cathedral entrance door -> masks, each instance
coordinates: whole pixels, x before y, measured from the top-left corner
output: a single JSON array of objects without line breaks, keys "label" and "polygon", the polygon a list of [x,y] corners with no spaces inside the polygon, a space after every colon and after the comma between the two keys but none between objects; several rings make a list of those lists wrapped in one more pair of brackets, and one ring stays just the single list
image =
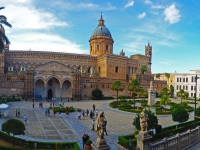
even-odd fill
[{"label": "cathedral entrance door", "polygon": [[52,89],[49,89],[48,92],[48,99],[52,99],[53,95],[53,93]]}]

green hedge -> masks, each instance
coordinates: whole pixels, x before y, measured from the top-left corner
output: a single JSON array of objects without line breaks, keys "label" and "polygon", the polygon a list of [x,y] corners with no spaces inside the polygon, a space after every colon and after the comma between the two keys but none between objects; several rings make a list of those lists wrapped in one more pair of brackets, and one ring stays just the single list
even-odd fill
[{"label": "green hedge", "polygon": [[[54,107],[53,109],[57,112],[59,112],[61,110],[62,113],[65,113],[66,112],[66,108],[62,107]],[[70,106],[69,108],[68,106],[68,112],[74,112],[76,110],[72,107],[74,106]],[[51,108],[52,110],[52,107]]]},{"label": "green hedge", "polygon": [[134,135],[135,134],[130,134],[132,135],[119,136],[118,138],[119,144],[127,148],[130,141],[131,142],[135,145],[136,145],[137,141],[137,140]]},{"label": "green hedge", "polygon": [[[26,140],[15,137],[14,136],[15,141],[15,145],[16,145],[26,148],[32,148],[32,149],[34,148],[34,144],[37,143],[37,149],[55,149],[56,147],[56,142],[46,142],[30,141],[26,141]],[[62,144],[62,148],[64,149],[77,150],[81,150],[79,146],[76,142],[63,142]],[[0,131],[0,139],[1,139],[8,142],[12,141],[13,137],[5,133]]]}]

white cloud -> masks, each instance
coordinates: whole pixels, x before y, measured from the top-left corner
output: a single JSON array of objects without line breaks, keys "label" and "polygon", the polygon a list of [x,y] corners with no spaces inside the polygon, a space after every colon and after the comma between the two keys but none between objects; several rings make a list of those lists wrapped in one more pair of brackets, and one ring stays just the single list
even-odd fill
[{"label": "white cloud", "polygon": [[126,8],[130,7],[134,5],[134,1],[133,0],[129,0],[131,1],[128,1],[126,5],[123,7]]},{"label": "white cloud", "polygon": [[113,10],[117,8],[110,3],[105,3],[101,5],[93,3],[72,3],[64,1],[51,1],[53,2],[49,4],[53,7],[57,6],[61,8],[63,8],[69,10],[78,10],[76,11],[85,10],[102,10],[100,11],[105,10]]},{"label": "white cloud", "polygon": [[144,12],[138,15],[139,20],[140,19],[143,19],[146,15],[146,13]]},{"label": "white cloud", "polygon": [[66,22],[62,21],[58,18],[52,12],[48,12],[42,9],[37,9],[34,5],[34,0],[1,0],[1,5],[6,7],[2,11],[1,9],[0,13],[6,16],[9,23],[12,24],[13,28],[9,28],[5,26],[6,33],[11,42],[10,49],[13,50],[27,50],[48,51],[64,52],[73,53],[86,53],[87,51],[82,49],[82,46],[74,42],[73,42],[66,38],[59,36],[61,35],[53,34],[50,29],[56,30],[55,26],[56,27],[67,27],[70,25]]},{"label": "white cloud", "polygon": [[145,2],[144,3],[148,5],[153,3],[149,0],[145,0]]},{"label": "white cloud", "polygon": [[175,4],[170,5],[172,6],[167,7],[164,11],[165,19],[163,20],[168,21],[169,21],[170,24],[172,24],[176,23],[180,21],[180,17],[181,17],[179,13],[179,11],[176,7]]},{"label": "white cloud", "polygon": [[13,41],[9,48],[12,50],[28,50],[30,49],[34,51],[51,51],[58,52],[75,53],[87,53],[87,50],[83,50],[81,49],[81,45],[79,45],[70,41],[70,40],[64,38],[58,35],[53,34],[49,34],[37,32],[28,32],[30,33],[26,33],[18,35],[8,35],[12,40]]}]

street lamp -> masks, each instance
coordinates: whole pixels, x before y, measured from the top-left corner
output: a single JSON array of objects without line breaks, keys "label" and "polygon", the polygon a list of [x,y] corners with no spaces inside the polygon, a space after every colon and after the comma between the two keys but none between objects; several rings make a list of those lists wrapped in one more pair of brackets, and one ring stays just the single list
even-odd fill
[{"label": "street lamp", "polygon": [[196,127],[196,106],[197,102],[196,104],[197,91],[197,79],[199,79],[200,78],[199,76],[198,78],[196,73],[195,80],[196,85],[195,92],[195,102],[194,115],[194,127]]}]

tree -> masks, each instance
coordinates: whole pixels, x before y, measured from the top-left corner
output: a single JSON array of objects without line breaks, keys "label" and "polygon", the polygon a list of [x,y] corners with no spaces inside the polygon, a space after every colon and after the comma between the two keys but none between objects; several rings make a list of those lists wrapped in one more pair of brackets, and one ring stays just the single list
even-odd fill
[{"label": "tree", "polygon": [[166,111],[166,105],[168,105],[171,101],[168,95],[162,95],[160,102],[160,104],[165,106],[165,113]]},{"label": "tree", "polygon": [[177,93],[177,96],[181,98],[181,102],[182,104],[182,99],[186,97],[185,93],[186,95],[186,93],[183,89],[179,89],[181,90]]},{"label": "tree", "polygon": [[179,104],[177,105],[176,106],[172,111],[172,117],[173,121],[178,122],[180,123],[178,124],[185,122],[189,119],[189,114],[188,113],[184,108],[184,107]]},{"label": "tree", "polygon": [[[148,130],[155,129],[156,128],[158,124],[158,119],[156,115],[155,117],[155,114],[149,109],[150,110],[146,110],[147,115],[148,113],[148,118],[149,118],[147,122],[148,124]],[[137,114],[134,121],[134,126],[135,124],[136,129],[140,131],[141,130],[140,125],[140,114]]]},{"label": "tree", "polygon": [[147,66],[145,65],[144,64],[141,68],[141,73],[144,74],[147,70]]},{"label": "tree", "polygon": [[148,91],[146,89],[142,88],[141,89],[139,95],[139,96],[143,98],[148,97]]},{"label": "tree", "polygon": [[196,110],[196,116],[198,116],[199,118],[200,114],[200,105]]},{"label": "tree", "polygon": [[124,89],[123,85],[122,84],[119,80],[116,80],[116,81],[112,83],[111,89],[112,91],[116,91],[117,95],[117,102],[118,100],[118,93],[119,91],[123,91]]},{"label": "tree", "polygon": [[158,73],[157,75],[156,73],[156,78],[160,78],[160,73]]},{"label": "tree", "polygon": [[168,81],[168,85],[169,85],[169,81],[170,75],[169,73],[165,73],[166,78],[167,76]]},{"label": "tree", "polygon": [[170,96],[173,96],[174,94],[174,86],[172,85],[170,85]]},{"label": "tree", "polygon": [[13,148],[14,146],[14,137],[15,135],[19,135],[23,134],[24,136],[25,132],[25,126],[23,122],[15,119],[10,119],[6,121],[6,122],[2,124],[2,131],[5,132],[10,135],[11,133],[13,136]]},{"label": "tree", "polygon": [[99,88],[95,88],[92,92],[92,96],[96,98],[97,99],[102,99],[102,92]]},{"label": "tree", "polygon": [[169,95],[170,92],[168,88],[167,87],[163,87],[160,92],[161,97],[163,95]]},{"label": "tree", "polygon": [[[6,46],[8,44],[10,44],[10,42],[6,35],[5,36],[5,32],[0,32],[0,53],[4,48],[4,41],[6,42]],[[3,24],[11,28],[13,26],[11,24],[7,22],[7,18],[3,15],[0,15],[0,28],[4,30],[4,29],[2,25]],[[6,8],[4,7],[0,7],[0,10]]]},{"label": "tree", "polygon": [[134,99],[134,110],[135,108],[135,98],[137,94],[138,96],[141,90],[141,87],[137,79],[133,79],[130,83],[129,81],[128,87],[128,91],[130,91]]}]

